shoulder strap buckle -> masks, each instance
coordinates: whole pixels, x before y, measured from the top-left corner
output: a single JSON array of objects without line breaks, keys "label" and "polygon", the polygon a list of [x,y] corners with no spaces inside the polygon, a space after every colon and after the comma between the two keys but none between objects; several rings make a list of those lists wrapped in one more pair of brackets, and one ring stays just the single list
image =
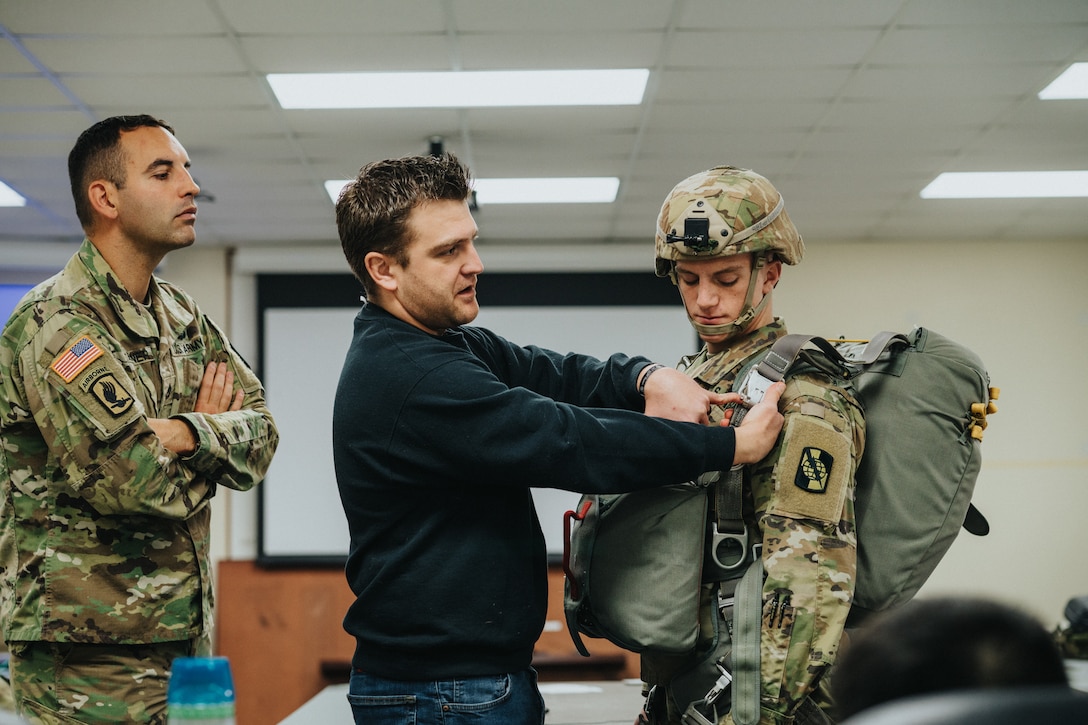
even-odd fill
[{"label": "shoulder strap buckle", "polygon": [[750,369],[744,379],[736,390],[741,396],[744,403],[749,406],[755,405],[762,401],[768,389],[775,382],[761,373],[758,366]]}]

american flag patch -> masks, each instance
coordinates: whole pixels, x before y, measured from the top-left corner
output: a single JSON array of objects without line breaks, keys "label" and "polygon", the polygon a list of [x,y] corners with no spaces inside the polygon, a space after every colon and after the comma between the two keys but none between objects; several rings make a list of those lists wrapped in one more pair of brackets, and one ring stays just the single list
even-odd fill
[{"label": "american flag patch", "polygon": [[82,336],[54,361],[51,367],[65,382],[70,382],[93,361],[103,354],[103,350],[88,337]]}]

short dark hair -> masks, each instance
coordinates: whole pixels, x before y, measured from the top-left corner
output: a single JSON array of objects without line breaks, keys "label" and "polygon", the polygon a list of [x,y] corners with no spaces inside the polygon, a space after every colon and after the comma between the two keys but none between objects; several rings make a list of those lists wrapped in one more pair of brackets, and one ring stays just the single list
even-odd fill
[{"label": "short dark hair", "polygon": [[101,179],[107,180],[121,189],[126,181],[125,163],[120,146],[121,133],[143,127],[162,127],[174,135],[174,129],[163,121],[146,114],[110,117],[91,126],[80,135],[68,156],[69,177],[77,216],[84,230],[90,229],[93,223],[92,207],[86,193],[91,181]]},{"label": "short dark hair", "polygon": [[832,694],[838,719],[844,719],[870,707],[907,696],[953,690],[1042,685],[1069,685],[1062,658],[1052,635],[1037,619],[1011,606],[987,599],[968,597],[944,597],[909,602],[902,608],[873,618],[853,633],[830,674]]},{"label": "short dark hair", "polygon": [[406,248],[410,240],[407,225],[410,212],[423,202],[444,200],[463,201],[469,197],[471,182],[470,171],[452,153],[436,156],[408,156],[370,163],[361,168],[356,178],[343,188],[336,203],[336,220],[344,254],[353,273],[362,284],[366,295],[371,297],[375,286],[365,267],[364,260],[368,253],[376,252],[393,257],[401,264],[407,264]]}]

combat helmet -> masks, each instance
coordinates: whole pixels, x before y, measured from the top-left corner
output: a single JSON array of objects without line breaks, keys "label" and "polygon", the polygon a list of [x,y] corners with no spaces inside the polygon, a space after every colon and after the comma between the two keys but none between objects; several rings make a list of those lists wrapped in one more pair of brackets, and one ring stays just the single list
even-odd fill
[{"label": "combat helmet", "polygon": [[804,249],[802,237],[785,211],[783,197],[766,178],[750,170],[727,166],[719,166],[696,174],[678,183],[665,199],[659,215],[655,239],[655,268],[658,276],[668,276],[676,284],[675,262],[752,253],[755,266],[748,287],[744,309],[736,321],[721,325],[707,326],[691,321],[698,332],[709,335],[734,334],[743,330],[760,311],[767,301],[766,296],[755,309],[751,305],[758,271],[772,257],[792,266],[802,260]]}]

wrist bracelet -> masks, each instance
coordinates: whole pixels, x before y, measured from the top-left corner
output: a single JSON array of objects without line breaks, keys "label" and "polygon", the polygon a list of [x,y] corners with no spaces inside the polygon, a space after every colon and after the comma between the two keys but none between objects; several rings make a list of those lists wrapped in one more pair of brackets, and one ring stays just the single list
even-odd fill
[{"label": "wrist bracelet", "polygon": [[658,370],[665,367],[665,365],[658,363],[653,363],[645,367],[640,380],[637,386],[638,393],[643,397],[645,397],[645,389],[648,380],[653,373]]}]

